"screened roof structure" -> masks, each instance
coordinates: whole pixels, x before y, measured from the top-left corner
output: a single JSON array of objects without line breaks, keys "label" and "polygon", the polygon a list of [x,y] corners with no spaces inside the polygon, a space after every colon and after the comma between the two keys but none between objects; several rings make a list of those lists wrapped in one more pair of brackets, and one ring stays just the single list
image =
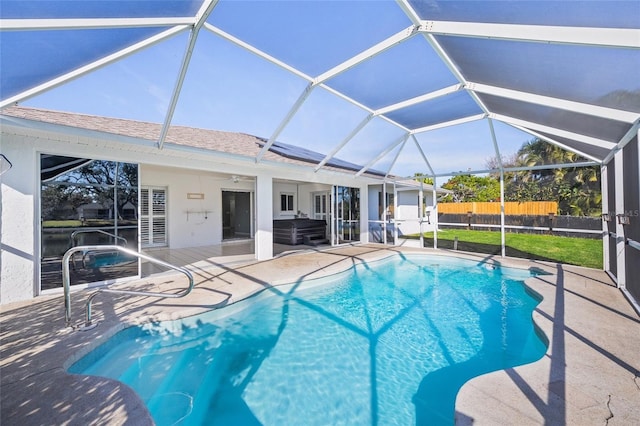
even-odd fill
[{"label": "screened roof structure", "polygon": [[630,1],[233,1],[229,0],[63,1],[2,0],[0,11],[1,107],[18,104],[162,123],[156,142],[161,150],[170,126],[177,125],[249,133],[267,140],[255,159],[259,163],[268,149],[286,149],[290,155],[312,155],[316,171],[340,159],[363,166],[351,171],[357,176],[372,168],[401,177],[421,173],[440,177],[465,172],[486,172],[485,159],[514,153],[524,141],[537,137],[583,156],[591,164],[606,164],[620,148],[637,136],[640,111],[640,1]]}]

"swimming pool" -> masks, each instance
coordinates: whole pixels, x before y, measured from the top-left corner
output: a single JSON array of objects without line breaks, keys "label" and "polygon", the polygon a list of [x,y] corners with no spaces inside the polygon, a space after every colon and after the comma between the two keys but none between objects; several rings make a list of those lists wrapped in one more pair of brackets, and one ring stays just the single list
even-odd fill
[{"label": "swimming pool", "polygon": [[157,424],[212,424],[235,425],[331,424],[370,425],[453,424],[456,393],[465,382],[480,374],[532,362],[544,355],[547,346],[532,323],[531,313],[539,301],[523,284],[530,272],[440,256],[405,255],[358,266],[337,276],[273,288],[238,304],[180,321],[127,328],[70,367],[70,373],[98,375],[120,380],[131,386],[145,402]]}]

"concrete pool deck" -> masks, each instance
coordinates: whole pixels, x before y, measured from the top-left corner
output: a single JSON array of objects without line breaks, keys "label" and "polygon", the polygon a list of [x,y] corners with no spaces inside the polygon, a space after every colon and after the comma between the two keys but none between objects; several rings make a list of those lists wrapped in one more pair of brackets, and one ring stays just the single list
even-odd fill
[{"label": "concrete pool deck", "polygon": [[[127,325],[182,318],[230,304],[270,287],[339,272],[357,263],[374,261],[396,253],[426,253],[444,256],[451,255],[508,266],[548,272],[527,280],[527,286],[545,297],[534,313],[534,320],[549,340],[548,352],[542,359],[534,363],[477,377],[464,385],[456,400],[456,424],[538,424],[621,425],[640,424],[640,319],[629,303],[604,272],[590,269],[508,258],[367,244],[283,256],[266,262],[251,262],[230,267],[212,262],[201,261],[192,268],[196,283],[194,291],[183,299],[161,299],[100,294],[94,302],[94,319],[100,321],[99,327],[84,332],[64,328],[63,295],[42,296],[29,301],[3,305],[1,309],[0,390],[0,424],[40,425],[45,424],[153,424],[143,403],[128,386],[105,378],[67,374],[65,367]],[[167,273],[125,284],[121,287],[155,291],[182,288],[187,281],[182,277]],[[81,290],[72,294],[73,324],[80,324],[84,315],[84,304],[90,291]]]}]

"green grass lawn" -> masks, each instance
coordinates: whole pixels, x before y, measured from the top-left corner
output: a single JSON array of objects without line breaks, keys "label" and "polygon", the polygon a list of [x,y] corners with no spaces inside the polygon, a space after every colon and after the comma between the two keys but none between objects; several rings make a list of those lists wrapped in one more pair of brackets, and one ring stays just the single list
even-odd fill
[{"label": "green grass lawn", "polygon": [[[598,239],[592,239],[533,234],[507,233],[505,237],[506,241],[506,255],[508,256],[542,260],[602,269],[603,255],[602,241]],[[501,237],[499,232],[487,231],[479,231],[463,229],[449,229],[438,231],[438,247],[452,249],[454,238],[458,238],[458,250],[495,254],[500,254]],[[424,233],[426,247],[433,246],[433,233]]]}]

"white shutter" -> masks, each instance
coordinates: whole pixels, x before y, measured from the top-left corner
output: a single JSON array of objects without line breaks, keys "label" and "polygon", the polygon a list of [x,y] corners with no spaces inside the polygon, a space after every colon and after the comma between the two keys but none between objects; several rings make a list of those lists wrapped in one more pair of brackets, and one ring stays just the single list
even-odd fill
[{"label": "white shutter", "polygon": [[141,189],[140,199],[141,211],[141,241],[143,247],[158,246],[163,246],[167,244],[167,236],[166,231],[167,227],[166,208],[166,188],[145,187]]}]

